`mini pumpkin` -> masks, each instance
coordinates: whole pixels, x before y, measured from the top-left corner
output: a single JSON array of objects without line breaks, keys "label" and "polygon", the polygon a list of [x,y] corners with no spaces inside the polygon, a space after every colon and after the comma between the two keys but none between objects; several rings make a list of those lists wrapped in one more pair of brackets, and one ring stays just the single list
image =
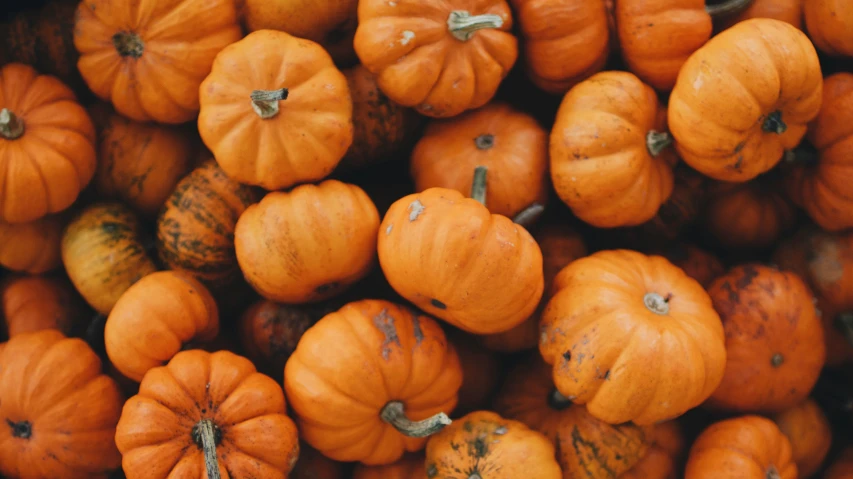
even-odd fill
[{"label": "mini pumpkin", "polygon": [[67,336],[80,334],[87,318],[84,303],[67,279],[56,276],[32,276],[16,275],[5,280],[0,287],[0,306],[7,333],[10,338],[20,334],[47,329],[55,329]]},{"label": "mini pumpkin", "polygon": [[832,431],[828,420],[818,404],[813,399],[808,399],[776,415],[772,418],[791,443],[792,451],[792,457],[797,466],[800,477],[811,477],[819,470],[830,449],[832,442]]},{"label": "mini pumpkin", "polygon": [[822,324],[814,303],[814,297],[806,284],[795,274],[756,264],[745,264],[732,269],[709,286],[708,291],[725,328],[727,361],[725,374],[722,381],[709,400],[708,405],[714,408],[744,412],[777,412],[792,407],[807,397],[817,380],[825,361],[825,349]]},{"label": "mini pumpkin", "polygon": [[853,446],[845,447],[838,458],[826,471],[823,479],[848,479],[853,478]]},{"label": "mini pumpkin", "polygon": [[720,23],[723,30],[735,24],[753,18],[770,18],[784,21],[803,31],[803,18],[804,4],[806,0],[753,0],[751,4],[738,14],[722,18]]},{"label": "mini pumpkin", "polygon": [[[821,105],[823,81],[816,51],[806,35],[795,27],[780,20],[757,18],[741,22],[715,36],[688,58],[681,69],[669,99],[668,122],[679,156],[689,165],[703,174],[719,180],[734,182],[747,181],[770,169],[780,161],[785,150],[795,147],[806,133],[806,124],[817,116]],[[736,46],[750,44],[750,54]]]},{"label": "mini pumpkin", "polygon": [[455,477],[457,471],[464,471],[463,476],[485,479],[498,479],[524,477],[543,479],[559,479],[563,477],[560,467],[555,459],[555,448],[544,435],[530,429],[521,422],[504,418],[490,411],[475,411],[459,419],[429,440],[426,450],[426,471],[429,478]]},{"label": "mini pumpkin", "polygon": [[379,216],[375,206],[362,188],[335,180],[328,180],[318,185],[302,185],[288,192],[270,192],[256,205],[249,206],[238,220],[234,233],[237,259],[246,279],[258,293],[270,300],[287,303],[303,303],[327,299],[343,291],[368,273],[375,263]]},{"label": "mini pumpkin", "polygon": [[70,89],[55,77],[40,74],[30,66],[17,63],[9,63],[0,68],[0,165],[5,173],[0,191],[0,220],[9,223],[31,222],[51,213],[62,211],[71,205],[93,177],[96,165],[95,143],[96,137],[93,123]]},{"label": "mini pumpkin", "polygon": [[408,453],[395,463],[387,465],[377,466],[372,466],[356,465],[353,471],[352,479],[427,479],[425,461],[423,453]]},{"label": "mini pumpkin", "polygon": [[199,132],[203,141],[227,175],[240,183],[260,186],[268,190],[284,189],[299,183],[317,181],[331,173],[346,152],[353,139],[352,101],[345,77],[334,65],[328,53],[315,43],[280,31],[259,30],[230,45],[217,55],[210,73],[200,86]]},{"label": "mini pumpkin", "polygon": [[197,350],[179,352],[166,365],[148,370],[139,388],[139,393],[125,402],[115,434],[115,443],[122,454],[122,467],[128,479],[180,477],[278,479],[286,477],[298,458],[299,446],[296,427],[287,415],[285,397],[281,387],[271,378],[257,372],[249,360],[227,351],[211,353]]},{"label": "mini pumpkin", "polygon": [[[542,316],[539,350],[546,362],[552,365],[554,382],[558,391],[569,400],[586,406],[592,416],[613,425],[631,421],[642,426],[674,418],[703,402],[718,387],[726,366],[726,353],[723,327],[708,295],[700,284],[664,258],[626,250],[605,250],[574,261],[560,272],[554,281],[553,294]],[[650,362],[659,366],[649,369]]]},{"label": "mini pumpkin", "polygon": [[672,140],[665,130],[665,110],[660,104],[654,91],[629,72],[609,71],[597,74],[573,87],[562,100],[550,138],[550,172],[555,191],[581,220],[600,228],[638,225],[652,218],[674,190],[672,167],[677,159],[669,147]]},{"label": "mini pumpkin", "polygon": [[853,5],[844,0],[806,0],[804,4],[805,23],[810,36],[818,49],[832,56],[842,56],[853,57],[853,39],[849,33],[853,27]]},{"label": "mini pumpkin", "polygon": [[680,457],[684,451],[684,436],[677,421],[667,421],[653,426],[651,437],[652,443],[646,455],[630,470],[620,475],[618,479],[677,479],[680,471]]},{"label": "mini pumpkin", "polygon": [[488,167],[485,203],[490,212],[513,218],[529,207],[544,208],[548,197],[547,158],[547,134],[535,118],[504,103],[490,103],[482,108],[445,120],[432,120],[412,152],[411,173],[417,191],[438,187],[455,190],[467,196],[471,191],[475,167],[482,165]]},{"label": "mini pumpkin", "polygon": [[381,300],[363,300],[348,304],[323,318],[305,333],[287,362],[284,372],[284,386],[298,421],[302,438],[326,456],[338,461],[358,461],[367,465],[385,465],[399,460],[405,451],[414,452],[423,448],[427,438],[451,422],[447,415],[457,403],[457,393],[462,382],[462,372],[456,352],[435,320],[404,307]]},{"label": "mini pumpkin", "polygon": [[32,222],[12,224],[0,221],[0,265],[10,270],[35,274],[43,273],[56,269],[62,265],[61,244],[64,228],[68,219],[66,214],[59,214],[45,216]]},{"label": "mini pumpkin", "polygon": [[92,0],[79,3],[75,19],[74,43],[80,55],[77,65],[89,88],[100,98],[111,102],[120,114],[134,120],[176,124],[193,120],[199,109],[199,85],[210,71],[214,58],[221,49],[242,37],[235,4],[232,0],[143,0],[132,2],[115,2],[111,0]]},{"label": "mini pumpkin", "polygon": [[792,460],[790,442],[772,421],[760,416],[747,415],[717,422],[705,429],[699,436],[691,447],[684,479],[798,479],[797,465]]},{"label": "mini pumpkin", "polygon": [[706,288],[712,281],[726,272],[725,268],[722,263],[717,257],[705,250],[691,244],[680,243],[669,247],[662,251],[661,255],[665,257],[672,263],[680,268],[690,277],[694,279]]},{"label": "mini pumpkin", "polygon": [[55,329],[19,334],[11,339],[0,349],[0,413],[6,426],[0,429],[0,471],[4,476],[25,479],[43,479],[80,477],[106,479],[111,471],[118,467],[121,461],[114,439],[123,399],[118,387],[112,379],[101,373],[101,361],[86,343],[79,339],[69,339]]},{"label": "mini pumpkin", "polygon": [[415,107],[421,114],[432,117],[451,117],[470,109],[478,108],[489,102],[495,94],[500,83],[514,65],[518,55],[516,38],[512,34],[512,15],[506,0],[453,0],[445,1],[399,0],[390,2],[386,0],[361,0],[358,5],[358,26],[354,39],[354,46],[361,63],[377,77],[378,85],[391,100],[404,106]]}]

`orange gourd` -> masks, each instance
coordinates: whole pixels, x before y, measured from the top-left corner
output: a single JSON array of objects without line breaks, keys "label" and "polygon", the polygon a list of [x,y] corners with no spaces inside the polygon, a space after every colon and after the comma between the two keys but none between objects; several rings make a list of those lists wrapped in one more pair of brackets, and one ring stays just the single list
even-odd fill
[{"label": "orange gourd", "polygon": [[791,443],[792,451],[792,457],[797,466],[801,478],[812,477],[820,468],[830,449],[832,442],[832,432],[829,422],[818,404],[811,398],[806,400],[776,415],[772,418]]},{"label": "orange gourd", "polygon": [[826,53],[833,56],[853,56],[853,37],[850,32],[853,27],[853,4],[844,0],[805,0],[804,6],[805,21],[808,32],[817,48]]},{"label": "orange gourd", "polygon": [[55,328],[67,336],[78,335],[85,326],[86,310],[82,300],[67,279],[55,276],[30,276],[16,275],[4,280],[0,288],[0,305],[7,335],[11,338],[23,333]]},{"label": "orange gourd", "polygon": [[56,269],[62,265],[61,244],[64,228],[68,219],[66,214],[59,214],[45,216],[32,222],[11,224],[0,221],[0,265],[10,270],[35,274],[43,273]]}]

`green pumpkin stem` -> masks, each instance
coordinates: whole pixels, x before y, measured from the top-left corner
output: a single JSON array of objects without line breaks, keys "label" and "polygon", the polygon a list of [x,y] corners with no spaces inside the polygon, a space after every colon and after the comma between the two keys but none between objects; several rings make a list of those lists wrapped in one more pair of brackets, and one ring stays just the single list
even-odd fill
[{"label": "green pumpkin stem", "polygon": [[781,111],[777,110],[769,114],[765,119],[762,125],[763,132],[771,133],[775,133],[781,135],[787,131],[787,125],[783,122],[782,117]]},{"label": "green pumpkin stem", "polygon": [[471,38],[476,31],[488,28],[501,28],[505,22],[501,16],[493,14],[471,15],[469,12],[461,10],[451,12],[447,20],[448,31],[459,41],[466,41]]},{"label": "green pumpkin stem", "polygon": [[399,432],[409,437],[420,438],[429,436],[438,432],[453,421],[446,414],[442,412],[421,421],[411,421],[405,414],[405,407],[403,403],[399,401],[391,401],[384,406],[380,413],[380,418],[385,422],[391,425]]},{"label": "green pumpkin stem", "polygon": [[221,440],[221,430],[209,419],[202,419],[192,428],[191,435],[196,445],[202,449],[208,479],[221,479],[221,474],[218,462],[216,447]]},{"label": "green pumpkin stem", "polygon": [[471,198],[486,206],[487,182],[487,167],[483,166],[477,166],[474,171],[474,172],[471,190]]},{"label": "green pumpkin stem", "polygon": [[13,112],[6,108],[3,108],[0,112],[0,136],[7,140],[14,140],[20,137],[24,132],[24,124],[22,120],[16,116]]},{"label": "green pumpkin stem", "polygon": [[651,129],[647,134],[646,139],[646,145],[648,150],[652,157],[657,157],[663,150],[672,145],[673,139],[669,133],[665,132],[659,132]]},{"label": "green pumpkin stem", "polygon": [[252,109],[263,119],[267,119],[275,117],[279,112],[279,101],[288,99],[289,92],[287,88],[283,88],[276,90],[255,90],[250,94]]},{"label": "green pumpkin stem", "polygon": [[727,0],[711,5],[706,5],[705,10],[714,19],[721,17],[729,16],[734,14],[739,13],[749,7],[753,2],[753,0]]},{"label": "green pumpkin stem", "polygon": [[533,203],[513,217],[513,222],[527,228],[536,222],[541,216],[545,209],[544,205],[537,203]]}]

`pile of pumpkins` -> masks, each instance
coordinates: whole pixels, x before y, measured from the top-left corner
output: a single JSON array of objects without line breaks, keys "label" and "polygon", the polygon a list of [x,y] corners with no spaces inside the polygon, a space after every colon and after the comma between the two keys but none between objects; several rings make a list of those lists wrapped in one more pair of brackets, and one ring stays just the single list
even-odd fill
[{"label": "pile of pumpkins", "polygon": [[10,478],[455,479],[740,479],[853,478],[853,35],[853,2],[844,0],[462,0],[52,0],[10,13],[0,26],[0,307],[0,475]]}]

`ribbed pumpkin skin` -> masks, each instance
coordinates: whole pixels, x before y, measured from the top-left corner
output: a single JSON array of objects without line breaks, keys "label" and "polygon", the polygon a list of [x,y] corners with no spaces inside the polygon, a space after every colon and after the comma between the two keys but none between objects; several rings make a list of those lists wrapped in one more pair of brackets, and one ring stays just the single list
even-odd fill
[{"label": "ribbed pumpkin skin", "polygon": [[23,333],[48,329],[55,329],[67,336],[76,335],[84,324],[86,312],[84,303],[68,280],[57,276],[28,276],[18,275],[6,279],[0,286],[0,306],[7,333],[10,338]]},{"label": "ribbed pumpkin skin", "polygon": [[792,450],[792,456],[797,465],[801,478],[810,477],[819,470],[832,445],[832,431],[827,418],[817,403],[812,399],[807,399],[797,405],[772,417],[781,430],[791,442]]},{"label": "ribbed pumpkin skin", "polygon": [[67,221],[67,214],[49,215],[28,223],[17,223],[13,224],[0,222],[0,265],[10,270],[34,274],[38,274],[53,270],[62,265],[60,245],[63,234],[63,229]]}]

